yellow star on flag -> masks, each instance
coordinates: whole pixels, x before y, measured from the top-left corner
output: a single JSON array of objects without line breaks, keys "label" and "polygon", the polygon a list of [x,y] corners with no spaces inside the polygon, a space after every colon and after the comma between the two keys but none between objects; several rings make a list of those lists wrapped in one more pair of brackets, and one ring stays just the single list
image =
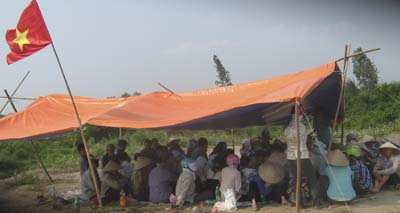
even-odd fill
[{"label": "yellow star on flag", "polygon": [[29,29],[27,29],[23,32],[21,33],[17,28],[16,31],[16,37],[13,41],[16,45],[17,43],[20,49],[22,53],[23,52],[23,48],[25,44],[30,44],[30,42],[27,37],[27,35],[29,31]]}]

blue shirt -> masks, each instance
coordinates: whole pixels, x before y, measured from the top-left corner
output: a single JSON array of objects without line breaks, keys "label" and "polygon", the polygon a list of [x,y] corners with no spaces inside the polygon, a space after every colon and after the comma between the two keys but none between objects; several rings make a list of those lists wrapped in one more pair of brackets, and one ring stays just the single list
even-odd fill
[{"label": "blue shirt", "polygon": [[366,165],[361,162],[361,161],[355,159],[350,161],[350,167],[353,172],[354,176],[354,182],[360,186],[360,188],[361,188],[367,191],[371,191],[373,187],[373,183],[371,175]]},{"label": "blue shirt", "polygon": [[329,185],[327,193],[329,198],[335,201],[348,201],[354,199],[356,195],[352,185],[352,172],[349,166],[343,167],[334,166],[330,166],[328,165],[325,169],[324,174],[329,177]]},{"label": "blue shirt", "polygon": [[260,194],[264,196],[268,196],[272,191],[272,187],[270,187],[266,188],[264,184],[265,184],[263,180],[260,177],[258,173],[257,171],[257,174],[254,176],[253,180],[257,185],[258,190]]}]

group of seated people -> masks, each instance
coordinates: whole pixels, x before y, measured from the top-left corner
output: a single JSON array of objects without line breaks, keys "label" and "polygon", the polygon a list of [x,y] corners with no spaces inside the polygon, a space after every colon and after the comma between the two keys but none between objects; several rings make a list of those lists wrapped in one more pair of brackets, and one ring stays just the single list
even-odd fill
[{"label": "group of seated people", "polygon": [[[226,142],[218,142],[208,155],[209,142],[206,138],[192,139],[186,144],[186,152],[181,148],[182,141],[177,138],[171,138],[166,145],[161,145],[157,139],[145,139],[143,150],[133,155],[134,165],[126,151],[127,141],[119,140],[116,148],[113,144],[108,144],[106,153],[101,159],[101,178],[97,170],[98,160],[91,156],[89,158],[94,166],[98,184],[101,188],[101,198],[104,203],[118,200],[122,191],[128,196],[136,200],[154,203],[170,203],[174,206],[180,207],[205,201],[219,199],[217,191],[221,192],[222,203],[226,196],[233,196],[238,201],[250,201],[254,210],[258,210],[260,203],[269,201],[279,203],[283,205],[292,205],[296,204],[297,141],[296,120],[294,116],[284,132],[286,143],[276,139],[272,141],[269,133],[266,129],[256,138],[243,140],[240,155],[236,155],[233,149],[228,148]],[[330,136],[324,137],[322,125],[318,125],[318,119],[314,118],[314,126],[319,128],[311,134],[307,134],[305,126],[300,122],[299,131],[302,179],[300,201],[302,206],[309,204],[316,208],[323,208],[330,202],[347,202],[352,200],[357,196],[379,192],[385,184],[400,184],[400,159],[399,148],[394,143],[388,142],[383,143],[372,139],[359,141],[355,134],[347,134],[345,146],[333,140],[331,150],[327,152]],[[80,164],[82,183],[82,200],[97,202],[96,194],[83,145],[78,145],[78,150],[81,154]]]}]

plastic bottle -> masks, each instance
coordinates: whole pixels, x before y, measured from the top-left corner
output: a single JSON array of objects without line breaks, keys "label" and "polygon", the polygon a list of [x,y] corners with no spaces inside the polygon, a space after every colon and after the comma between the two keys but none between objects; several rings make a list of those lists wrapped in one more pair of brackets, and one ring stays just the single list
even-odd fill
[{"label": "plastic bottle", "polygon": [[120,206],[121,208],[125,208],[126,206],[126,196],[123,190],[121,190],[120,195]]},{"label": "plastic bottle", "polygon": [[215,197],[217,201],[221,201],[221,193],[218,187],[216,187],[215,192]]},{"label": "plastic bottle", "polygon": [[74,208],[76,213],[79,213],[80,211],[80,198],[77,194],[75,197],[74,204]]}]

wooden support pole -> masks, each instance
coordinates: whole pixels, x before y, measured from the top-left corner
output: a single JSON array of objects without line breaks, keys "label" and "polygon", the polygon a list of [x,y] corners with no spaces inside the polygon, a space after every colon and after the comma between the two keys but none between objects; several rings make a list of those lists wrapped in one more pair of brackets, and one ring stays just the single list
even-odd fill
[{"label": "wooden support pole", "polygon": [[296,142],[297,148],[297,160],[296,187],[296,211],[299,212],[300,212],[300,208],[301,196],[300,197],[301,185],[301,160],[300,155],[301,157],[300,144],[300,137],[299,110],[299,104],[300,104],[298,99],[296,99],[295,104],[295,111],[296,131],[296,138],[297,144]]},{"label": "wooden support pole", "polygon": [[174,92],[159,82],[158,81],[158,85],[162,87],[162,88],[166,90],[172,94],[176,94]]},{"label": "wooden support pole", "polygon": [[49,174],[42,160],[36,147],[33,142],[34,141],[30,141],[30,145],[31,144],[34,151],[39,161],[39,162],[41,165],[47,176],[50,181],[50,182],[54,182],[50,175]]},{"label": "wooden support pole", "polygon": [[96,192],[99,205],[99,206],[102,212],[102,202],[100,192],[96,175],[92,162],[89,157],[90,155],[89,148],[85,135],[80,117],[72,93],[65,75],[64,71],[57,53],[54,45],[52,41],[51,45],[56,58],[59,66],[60,71],[68,91],[71,101],[77,120],[85,150],[91,173],[93,183],[95,187]]},{"label": "wooden support pole", "polygon": [[233,152],[235,153],[235,149],[234,138],[234,129],[231,129],[232,143]]},{"label": "wooden support pole", "polygon": [[6,89],[4,89],[4,91],[8,100],[10,103],[15,113],[16,111],[17,113],[17,110],[11,98]]},{"label": "wooden support pole", "polygon": [[122,139],[123,135],[122,128],[119,128],[119,139]]},{"label": "wooden support pole", "polygon": [[352,54],[348,54],[347,56],[337,59],[336,62],[337,62],[350,58],[354,57],[359,55],[368,53],[381,50],[380,48],[374,48],[372,49],[371,49],[359,52]]},{"label": "wooden support pole", "polygon": [[[53,183],[53,180],[49,174],[46,167],[45,166],[42,160],[41,159],[41,158],[38,151],[32,141],[30,141],[31,146],[32,144],[33,150],[34,152],[39,161],[39,162],[41,165],[47,176],[51,183],[52,181]],[[11,104],[14,110],[14,112],[17,112],[17,110],[15,106],[12,101],[12,100],[7,91],[8,90],[4,90],[6,94],[6,95],[8,98],[9,103]]]},{"label": "wooden support pole", "polygon": [[[9,96],[13,99],[18,100],[36,100],[36,98],[25,98],[21,97]],[[7,99],[8,99],[7,96],[0,96],[0,98]]]},{"label": "wooden support pole", "polygon": [[[30,71],[28,71],[23,78],[19,83],[12,93],[11,96],[12,97],[14,96],[20,87],[23,83],[30,73]],[[3,106],[0,110],[0,115],[4,110],[6,106],[7,106],[10,101],[8,100]]]},{"label": "wooden support pole", "polygon": [[[344,64],[343,72],[341,80],[341,85],[338,103],[337,106],[333,124],[332,127],[332,135],[333,135],[336,129],[337,121],[340,109],[342,107],[344,91],[346,82],[347,70],[348,69],[349,57],[348,58],[350,51],[350,45],[345,45],[345,49]],[[327,151],[330,152],[333,138],[332,136],[331,139],[329,142]]]}]

